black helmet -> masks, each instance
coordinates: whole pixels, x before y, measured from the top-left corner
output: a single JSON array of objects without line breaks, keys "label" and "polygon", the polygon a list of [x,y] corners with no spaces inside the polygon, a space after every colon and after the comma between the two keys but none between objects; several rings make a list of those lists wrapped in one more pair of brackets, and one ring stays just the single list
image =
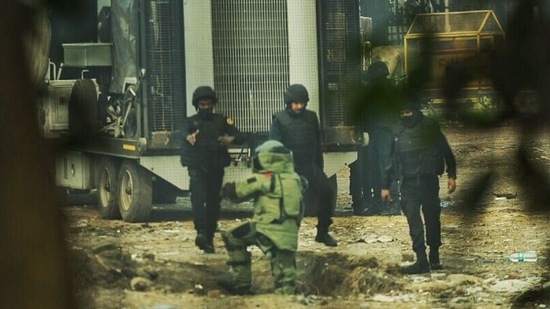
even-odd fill
[{"label": "black helmet", "polygon": [[307,104],[308,100],[309,102],[309,97],[307,89],[302,85],[300,84],[293,84],[288,87],[285,93],[284,98],[285,104],[289,104],[293,102],[303,102]]},{"label": "black helmet", "polygon": [[366,79],[369,80],[382,78],[386,78],[389,74],[388,66],[382,61],[374,61],[368,68],[366,75]]},{"label": "black helmet", "polygon": [[214,104],[216,104],[218,100],[215,91],[209,86],[199,86],[194,92],[192,98],[192,103],[196,108],[199,101],[199,100],[208,98],[212,100]]}]

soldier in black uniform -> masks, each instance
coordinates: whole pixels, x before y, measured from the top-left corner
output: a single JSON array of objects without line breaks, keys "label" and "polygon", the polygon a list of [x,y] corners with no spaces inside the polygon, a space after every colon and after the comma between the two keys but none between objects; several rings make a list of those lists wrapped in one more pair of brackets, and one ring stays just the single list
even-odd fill
[{"label": "soldier in black uniform", "polygon": [[[286,109],[274,114],[270,134],[270,139],[278,140],[293,152],[296,172],[307,179],[309,186],[305,194],[306,208],[306,215],[308,215],[308,209],[317,209],[318,226],[315,240],[328,246],[337,246],[337,241],[328,233],[329,227],[332,223],[333,207],[333,201],[336,193],[330,185],[328,178],[323,170],[324,166],[323,154],[321,147],[321,132],[318,118],[316,113],[306,109],[309,98],[308,90],[302,85],[294,84],[288,87],[284,97]],[[311,203],[318,200],[318,208]]]},{"label": "soldier in black uniform", "polygon": [[195,244],[206,253],[214,253],[213,237],[217,226],[220,208],[220,198],[219,193],[222,186],[224,174],[224,168],[230,164],[230,156],[226,145],[233,144],[243,144],[246,140],[246,135],[242,133],[235,127],[232,119],[223,115],[214,112],[214,107],[218,100],[216,94],[210,86],[200,86],[193,92],[192,103],[196,107],[197,114],[187,118],[182,129],[183,135],[181,161],[182,165],[187,167],[190,179],[191,202],[195,228],[197,232]]},{"label": "soldier in black uniform", "polygon": [[[359,147],[357,154],[357,160],[350,165],[350,190],[354,215],[400,215],[399,202],[397,198],[391,202],[382,202],[380,198],[381,184],[381,170],[388,165],[390,155],[388,146],[392,140],[392,134],[399,123],[399,118],[396,112],[402,100],[401,92],[398,86],[391,80],[387,78],[389,71],[387,65],[381,61],[375,61],[369,67],[365,79],[366,83],[361,92],[356,105],[356,115],[360,115],[360,121],[364,132],[368,133],[368,145]],[[394,197],[398,197],[397,180],[391,183],[391,192]]]},{"label": "soldier in black uniform", "polygon": [[[401,208],[407,219],[412,240],[412,247],[417,259],[415,263],[402,269],[404,273],[411,274],[430,273],[430,269],[435,270],[442,269],[439,254],[439,249],[441,245],[441,225],[440,218],[441,212],[439,194],[439,176],[446,172],[448,176],[448,192],[453,193],[456,188],[456,162],[452,151],[437,121],[424,116],[417,104],[410,103],[400,110],[401,123],[392,146],[393,161],[396,166],[397,176],[400,180]],[[385,200],[391,200],[389,186],[392,178],[390,170],[391,166],[384,170],[381,198]],[[430,247],[429,254],[429,261],[426,253],[426,244]],[[424,233],[424,224],[426,231],[426,237]]]}]

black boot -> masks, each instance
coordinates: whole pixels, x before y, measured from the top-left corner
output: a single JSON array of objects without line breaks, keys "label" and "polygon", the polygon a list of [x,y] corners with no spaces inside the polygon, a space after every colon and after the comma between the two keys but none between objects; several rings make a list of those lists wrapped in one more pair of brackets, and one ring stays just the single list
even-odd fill
[{"label": "black boot", "polygon": [[426,256],[425,252],[421,252],[423,253],[417,253],[417,259],[415,263],[409,266],[403,267],[401,271],[406,274],[418,274],[429,273],[430,271],[430,265]]},{"label": "black boot", "polygon": [[439,252],[439,248],[430,248],[429,257],[430,268],[433,270],[441,270],[443,269],[443,265],[440,263]]},{"label": "black boot", "polygon": [[215,253],[215,251],[213,241],[213,235],[203,232],[199,232],[196,237],[195,240],[195,245],[206,253]]},{"label": "black boot", "polygon": [[319,228],[318,226],[317,230],[317,234],[315,238],[315,241],[323,244],[330,247],[335,247],[337,246],[337,242],[328,232],[328,228]]}]

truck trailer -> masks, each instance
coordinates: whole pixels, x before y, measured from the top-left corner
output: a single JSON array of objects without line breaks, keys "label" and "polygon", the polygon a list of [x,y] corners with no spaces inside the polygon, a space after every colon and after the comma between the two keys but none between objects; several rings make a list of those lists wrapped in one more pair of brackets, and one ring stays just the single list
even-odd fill
[{"label": "truck trailer", "polygon": [[[249,176],[253,144],[267,139],[273,113],[284,108],[283,92],[289,84],[300,83],[307,87],[311,96],[308,108],[319,113],[325,152],[325,171],[337,189],[335,173],[356,159],[356,147],[363,143],[361,131],[355,126],[350,110],[353,86],[360,78],[361,71],[359,5],[357,0],[287,0],[259,1],[243,0],[225,1],[217,0],[207,1],[143,0],[133,1],[97,1],[97,9],[89,15],[97,20],[97,39],[93,42],[61,42],[64,54],[62,63],[50,63],[45,82],[48,95],[39,105],[40,121],[45,137],[56,144],[55,167],[56,181],[60,187],[79,190],[96,190],[98,207],[103,218],[137,222],[147,221],[153,204],[172,202],[189,190],[189,180],[186,168],[180,165],[181,126],[186,117],[196,112],[190,101],[193,90],[202,85],[212,86],[220,98],[215,110],[233,118],[237,128],[251,136],[251,142],[237,148],[230,148],[233,163],[226,170],[225,182]],[[64,78],[68,70],[78,70],[80,77]]]}]

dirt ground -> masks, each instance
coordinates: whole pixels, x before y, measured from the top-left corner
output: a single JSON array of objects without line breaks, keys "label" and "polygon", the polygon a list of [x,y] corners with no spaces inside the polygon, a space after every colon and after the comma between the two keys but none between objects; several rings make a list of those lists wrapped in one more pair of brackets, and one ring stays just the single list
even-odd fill
[{"label": "dirt ground", "polygon": [[[405,216],[382,216],[360,217],[351,215],[348,177],[350,171],[344,168],[338,175],[338,205],[331,232],[339,242],[339,247],[329,248],[314,242],[316,218],[305,218],[301,229],[299,249],[297,256],[299,296],[279,296],[274,294],[268,261],[258,249],[252,247],[255,296],[232,296],[216,285],[214,277],[226,270],[226,252],[218,233],[215,239],[216,254],[204,254],[194,246],[194,235],[188,198],[183,198],[174,205],[156,205],[149,223],[134,224],[101,219],[95,206],[67,206],[62,209],[67,218],[66,241],[73,258],[75,279],[74,289],[82,308],[381,308],[547,308],[550,304],[549,218],[548,201],[533,195],[538,184],[550,179],[550,130],[529,131],[529,139],[521,140],[517,125],[509,124],[490,129],[477,129],[454,123],[446,123],[444,130],[458,160],[457,191],[447,200],[445,177],[441,183],[441,197],[452,205],[442,209],[443,241],[441,256],[444,269],[425,275],[401,275],[398,267],[414,260]],[[221,230],[250,218],[251,205],[224,205],[220,225]],[[536,167],[542,178],[536,180],[537,172],[523,172],[518,167],[517,150],[523,142],[529,150],[526,162]],[[536,262],[510,262],[508,256],[512,253],[533,250],[539,255]],[[521,188],[520,183],[527,184],[527,188]]]}]

